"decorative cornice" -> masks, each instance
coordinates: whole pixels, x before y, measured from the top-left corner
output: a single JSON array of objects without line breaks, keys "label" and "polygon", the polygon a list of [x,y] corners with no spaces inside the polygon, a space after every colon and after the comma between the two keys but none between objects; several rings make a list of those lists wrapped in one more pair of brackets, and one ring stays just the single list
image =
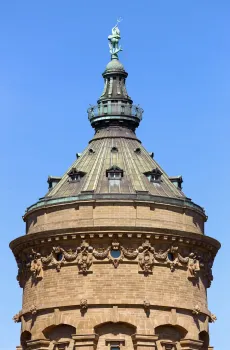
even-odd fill
[{"label": "decorative cornice", "polygon": [[153,205],[153,204],[166,206],[179,207],[185,209],[193,210],[197,212],[204,217],[205,221],[207,218],[203,208],[188,199],[171,198],[169,197],[155,196],[148,193],[124,194],[117,194],[107,193],[103,194],[87,193],[83,193],[75,197],[51,198],[47,197],[41,199],[41,200],[27,208],[26,212],[23,218],[25,220],[30,213],[38,210],[50,207],[54,207],[64,205],[66,206],[75,204],[80,205],[82,204],[94,202],[94,204],[109,203],[113,202],[113,204],[120,203],[131,203],[137,205],[143,203],[149,203],[149,205]]},{"label": "decorative cornice", "polygon": [[207,236],[190,232],[165,229],[153,229],[140,226],[141,227],[132,227],[130,228],[125,226],[117,227],[112,226],[110,227],[96,226],[98,227],[87,227],[87,232],[85,227],[78,228],[71,230],[70,228],[68,233],[66,229],[47,231],[24,235],[17,238],[10,243],[10,247],[15,256],[23,249],[45,244],[54,242],[71,241],[78,239],[88,239],[109,237],[110,238],[129,238],[148,239],[166,242],[177,242],[178,244],[195,245],[210,251],[215,255],[220,247],[220,243],[212,237]]},{"label": "decorative cornice", "polygon": [[45,269],[50,268],[55,268],[59,272],[62,265],[77,265],[79,272],[85,275],[89,273],[93,273],[92,265],[96,263],[112,263],[116,269],[120,263],[133,263],[138,264],[138,272],[147,275],[152,274],[153,267],[159,265],[169,267],[172,273],[178,268],[187,269],[187,279],[194,284],[199,283],[199,277],[203,277],[206,287],[209,287],[213,278],[212,273],[212,267],[214,256],[209,252],[203,252],[198,249],[194,250],[194,246],[189,248],[190,253],[188,253],[188,249],[180,245],[176,247],[175,242],[164,249],[165,243],[158,242],[150,243],[150,239],[140,242],[139,248],[127,247],[123,246],[122,243],[113,238],[111,244],[97,248],[90,246],[88,242],[83,240],[80,245],[67,250],[62,246],[54,247],[48,252],[49,247],[46,247],[47,255],[43,255],[39,252],[32,251],[32,255],[28,250],[21,252],[17,258],[18,268],[18,274],[17,278],[21,287],[23,287],[30,277],[32,272],[32,281],[38,282],[43,278]]}]

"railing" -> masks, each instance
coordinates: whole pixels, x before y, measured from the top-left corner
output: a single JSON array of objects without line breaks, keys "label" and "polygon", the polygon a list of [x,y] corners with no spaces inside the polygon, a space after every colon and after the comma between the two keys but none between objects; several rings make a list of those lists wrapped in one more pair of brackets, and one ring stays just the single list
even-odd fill
[{"label": "railing", "polygon": [[112,103],[108,104],[102,104],[94,106],[90,106],[87,111],[89,120],[91,121],[94,119],[99,117],[114,116],[122,117],[122,116],[138,118],[141,122],[142,118],[143,110],[140,106],[132,105],[127,105],[116,103]]}]

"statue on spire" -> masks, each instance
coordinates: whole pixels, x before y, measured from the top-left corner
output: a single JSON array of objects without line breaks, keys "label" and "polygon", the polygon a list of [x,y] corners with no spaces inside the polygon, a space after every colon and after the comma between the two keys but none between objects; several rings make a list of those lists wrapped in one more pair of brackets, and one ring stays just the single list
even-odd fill
[{"label": "statue on spire", "polygon": [[121,45],[120,47],[119,44],[119,40],[121,39],[119,27],[118,29],[118,22],[119,24],[122,20],[120,17],[117,21],[116,25],[112,28],[112,35],[110,35],[108,36],[110,52],[111,54],[111,59],[118,59],[118,52],[122,51]]}]

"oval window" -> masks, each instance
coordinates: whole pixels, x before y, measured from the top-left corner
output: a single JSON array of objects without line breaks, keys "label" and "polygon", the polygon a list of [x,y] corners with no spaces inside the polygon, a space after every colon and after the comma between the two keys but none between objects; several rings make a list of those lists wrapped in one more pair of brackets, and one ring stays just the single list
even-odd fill
[{"label": "oval window", "polygon": [[174,261],[174,257],[172,253],[170,251],[168,254],[168,260],[173,261]]},{"label": "oval window", "polygon": [[119,258],[121,254],[120,250],[116,250],[112,249],[110,253],[113,258],[115,259]]},{"label": "oval window", "polygon": [[61,261],[63,257],[63,254],[61,253],[57,253],[56,255],[56,259],[57,261]]}]

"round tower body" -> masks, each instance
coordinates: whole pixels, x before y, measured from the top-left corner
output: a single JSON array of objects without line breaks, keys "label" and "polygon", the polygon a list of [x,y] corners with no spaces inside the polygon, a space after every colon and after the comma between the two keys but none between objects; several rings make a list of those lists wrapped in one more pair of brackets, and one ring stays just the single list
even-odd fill
[{"label": "round tower body", "polygon": [[142,145],[136,136],[135,130],[141,120],[143,110],[138,106],[134,107],[125,87],[126,72],[115,56],[103,74],[105,86],[97,107],[91,106],[88,111],[90,121],[95,130],[95,135],[84,151],[62,177],[48,177],[49,192],[38,202],[27,209],[24,218],[26,225],[26,235],[16,239],[10,244],[18,265],[18,281],[23,290],[23,308],[14,318],[16,322],[21,322],[21,344],[17,349],[62,350],[120,350],[125,349],[149,350],[214,349],[209,346],[209,322],[215,321],[215,317],[207,308],[207,290],[212,280],[212,263],[220,245],[216,240],[204,235],[205,212],[184,195],[181,188],[182,177],[169,177]]}]

